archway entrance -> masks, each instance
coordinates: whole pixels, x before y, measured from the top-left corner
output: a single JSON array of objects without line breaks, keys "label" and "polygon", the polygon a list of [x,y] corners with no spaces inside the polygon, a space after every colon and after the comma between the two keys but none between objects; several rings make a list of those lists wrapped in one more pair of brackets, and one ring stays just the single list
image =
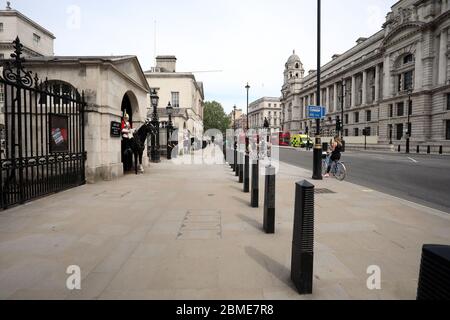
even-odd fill
[{"label": "archway entrance", "polygon": [[[123,124],[125,114],[128,114],[131,127],[133,128],[133,112],[131,102],[128,93],[126,93],[123,98],[121,106],[122,116],[122,126]],[[126,142],[122,137],[121,146],[121,161],[123,164],[123,168],[124,172],[128,172],[132,170],[133,168],[133,158],[132,154],[125,155]]]}]

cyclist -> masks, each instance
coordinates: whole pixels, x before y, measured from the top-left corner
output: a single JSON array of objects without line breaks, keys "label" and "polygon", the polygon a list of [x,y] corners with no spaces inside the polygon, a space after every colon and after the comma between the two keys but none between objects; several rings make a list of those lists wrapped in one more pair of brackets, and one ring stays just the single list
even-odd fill
[{"label": "cyclist", "polygon": [[326,178],[330,177],[330,173],[333,162],[339,161],[341,159],[342,145],[341,138],[340,140],[339,136],[335,136],[330,146],[331,153],[326,174],[323,176]]}]

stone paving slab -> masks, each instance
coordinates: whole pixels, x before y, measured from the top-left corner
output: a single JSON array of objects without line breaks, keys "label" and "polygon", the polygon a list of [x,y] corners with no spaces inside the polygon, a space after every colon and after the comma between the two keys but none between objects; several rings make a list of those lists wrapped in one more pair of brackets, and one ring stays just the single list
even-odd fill
[{"label": "stone paving slab", "polygon": [[[144,175],[128,175],[116,181],[84,186],[64,192],[0,213],[0,299],[286,299],[415,299],[422,245],[427,243],[450,244],[450,218],[447,214],[352,184],[331,179],[317,182],[310,179],[311,172],[282,163],[277,177],[276,234],[267,236],[262,230],[264,180],[260,179],[260,208],[254,209],[249,206],[250,195],[242,192],[242,186],[227,165],[178,165],[164,161],[150,167]],[[290,271],[295,183],[304,179],[313,182],[317,188],[328,188],[336,193],[316,195],[314,295],[299,296],[290,280]],[[66,268],[71,265],[81,266],[82,290],[69,291],[66,287]],[[367,289],[367,267],[378,264],[382,272],[382,290],[371,291]]]}]

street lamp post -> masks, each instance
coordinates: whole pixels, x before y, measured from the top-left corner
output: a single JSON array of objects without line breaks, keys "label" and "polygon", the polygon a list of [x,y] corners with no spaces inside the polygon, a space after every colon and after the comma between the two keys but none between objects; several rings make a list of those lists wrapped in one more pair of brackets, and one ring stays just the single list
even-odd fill
[{"label": "street lamp post", "polygon": [[157,109],[159,100],[159,98],[155,89],[152,89],[150,97],[151,99],[151,103],[153,108],[152,119],[151,123],[156,129],[156,133],[152,134],[151,141],[151,161],[155,163],[159,163],[160,161],[160,141],[159,143],[160,137],[160,127]]},{"label": "street lamp post", "polygon": [[173,107],[172,107],[170,102],[169,102],[166,108],[167,113],[169,118],[168,124],[166,129],[167,131],[167,159],[170,160],[172,159],[172,149],[171,142],[173,130],[172,115],[173,111]]},{"label": "street lamp post", "polygon": [[412,93],[412,88],[409,88],[408,91],[408,108],[407,112],[408,112],[407,124],[406,143],[406,153],[409,154],[410,152],[410,145],[411,129],[410,116],[412,112],[412,107],[411,103],[412,103],[411,97]]},{"label": "street lamp post", "polygon": [[233,123],[234,147],[234,160],[233,171],[234,171],[236,176],[240,175],[239,174],[238,169],[237,150],[237,145],[236,126],[236,109],[237,109],[236,105],[234,105],[233,110]]},{"label": "street lamp post", "polygon": [[248,134],[249,126],[249,91],[250,87],[248,83],[245,87],[247,92],[247,112],[246,123],[245,150],[245,154],[244,175],[244,192],[247,193],[250,191],[249,188],[249,178],[250,174],[249,161],[250,163],[249,154],[249,138]]},{"label": "street lamp post", "polygon": [[[317,82],[316,105],[320,107],[321,85],[321,0],[317,0]],[[320,130],[320,119],[316,119],[316,133],[314,151],[313,178],[315,180],[323,180],[322,171],[322,148]]]}]

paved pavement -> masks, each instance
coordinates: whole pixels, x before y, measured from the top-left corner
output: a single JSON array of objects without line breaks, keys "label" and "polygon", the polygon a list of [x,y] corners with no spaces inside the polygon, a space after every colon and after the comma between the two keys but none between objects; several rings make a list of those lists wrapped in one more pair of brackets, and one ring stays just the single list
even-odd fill
[{"label": "paved pavement", "polygon": [[[117,181],[88,185],[55,195],[0,213],[0,299],[415,299],[422,245],[426,243],[450,244],[450,218],[447,214],[346,182],[327,180],[316,183],[316,188],[327,188],[336,193],[316,195],[314,295],[299,296],[290,280],[290,270],[295,182],[311,177],[311,172],[283,163],[277,178],[277,223],[275,236],[262,233],[262,208],[254,209],[249,207],[249,194],[245,194],[227,165],[192,165],[164,162],[152,166],[143,176],[129,175]],[[69,291],[66,287],[66,268],[71,265],[80,265],[82,278],[81,291]],[[367,268],[374,264],[381,268],[382,290],[367,290]]]},{"label": "paved pavement", "polygon": [[[348,168],[348,181],[390,194],[450,213],[450,156],[444,155],[407,154],[368,152],[350,152],[343,153],[343,160]],[[308,169],[312,168],[313,157],[312,152],[289,148],[280,148],[280,157],[282,161]]]}]

